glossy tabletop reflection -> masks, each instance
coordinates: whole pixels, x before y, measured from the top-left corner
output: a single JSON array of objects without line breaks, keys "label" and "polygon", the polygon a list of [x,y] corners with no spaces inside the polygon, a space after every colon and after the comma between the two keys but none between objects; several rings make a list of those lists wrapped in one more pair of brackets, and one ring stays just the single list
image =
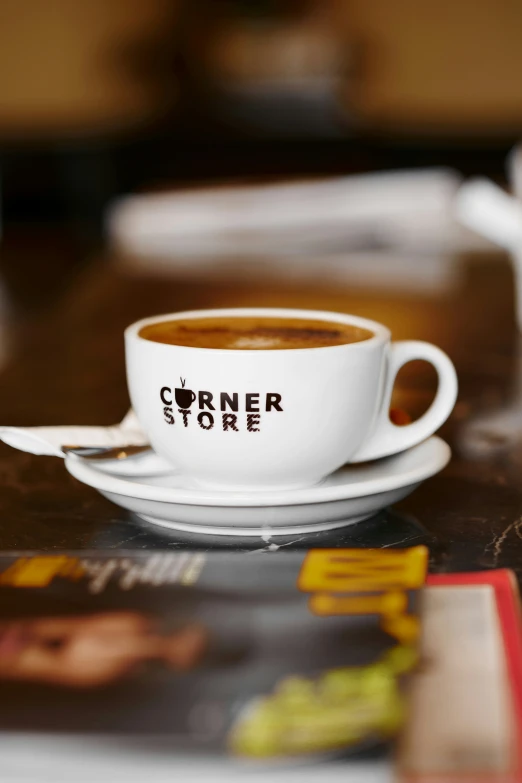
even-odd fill
[{"label": "glossy tabletop reflection", "polygon": [[[14,332],[10,351],[0,369],[0,423],[23,426],[71,424],[108,425],[120,420],[128,409],[122,335],[125,325],[145,316],[188,309],[237,306],[276,306],[345,311],[379,321],[391,328],[394,339],[420,339],[436,343],[452,357],[459,375],[460,387],[458,406],[440,433],[454,449],[450,466],[392,509],[347,529],[262,540],[191,536],[154,527],[120,509],[67,474],[61,459],[28,455],[0,443],[2,486],[0,497],[0,549],[27,550],[102,548],[234,548],[254,553],[312,546],[403,546],[425,542],[430,548],[432,570],[448,571],[510,566],[522,575],[522,340],[515,326],[512,270],[504,256],[481,256],[442,261],[441,274],[430,277],[431,283],[416,288],[411,279],[365,283],[350,280],[349,259],[342,279],[300,279],[298,275],[277,278],[237,274],[178,276],[131,270],[113,259],[90,265],[59,304]],[[402,370],[396,386],[394,404],[416,416],[426,409],[435,390],[434,370],[422,363],[412,363]]]}]

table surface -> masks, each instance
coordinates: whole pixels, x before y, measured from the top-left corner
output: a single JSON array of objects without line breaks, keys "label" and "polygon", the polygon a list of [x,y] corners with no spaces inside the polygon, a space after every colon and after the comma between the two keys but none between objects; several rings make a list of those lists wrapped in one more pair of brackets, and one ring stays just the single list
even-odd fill
[{"label": "table surface", "polygon": [[[389,325],[395,339],[424,339],[440,345],[455,361],[460,381],[459,403],[441,433],[454,450],[450,466],[396,506],[345,530],[277,538],[278,549],[317,546],[402,546],[424,543],[430,547],[432,571],[451,571],[510,566],[522,577],[522,345],[515,325],[511,266],[504,257],[482,255],[445,261],[430,285],[415,282],[420,275],[385,276],[388,282],[351,280],[348,261],[343,281],[322,274],[319,279],[237,273],[163,276],[106,259],[90,265],[59,305],[54,306],[17,332],[9,359],[0,371],[0,406],[2,425],[111,424],[121,419],[129,405],[126,387],[122,335],[125,325],[147,315],[186,309],[225,306],[290,306],[351,312]],[[266,543],[257,539],[192,536],[154,527],[127,513],[68,475],[61,459],[25,454],[0,443],[2,486],[0,497],[0,549],[9,550],[188,548],[204,550],[219,548],[266,551]],[[428,406],[436,385],[433,370],[423,363],[412,363],[400,372],[393,402],[416,416]]]}]

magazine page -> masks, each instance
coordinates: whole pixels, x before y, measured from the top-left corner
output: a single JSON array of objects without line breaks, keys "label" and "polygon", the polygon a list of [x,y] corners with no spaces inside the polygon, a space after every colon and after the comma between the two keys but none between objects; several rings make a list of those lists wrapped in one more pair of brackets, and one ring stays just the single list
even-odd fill
[{"label": "magazine page", "polygon": [[350,757],[354,762],[381,758],[406,717],[404,681],[417,663],[419,627],[418,596],[425,577],[427,553],[424,547],[398,550],[316,550],[255,557],[235,554],[104,552],[0,555],[0,735],[28,733],[59,737],[91,736],[90,742],[119,743],[131,741],[133,750],[152,746],[165,752],[211,759],[217,756],[255,765]]}]

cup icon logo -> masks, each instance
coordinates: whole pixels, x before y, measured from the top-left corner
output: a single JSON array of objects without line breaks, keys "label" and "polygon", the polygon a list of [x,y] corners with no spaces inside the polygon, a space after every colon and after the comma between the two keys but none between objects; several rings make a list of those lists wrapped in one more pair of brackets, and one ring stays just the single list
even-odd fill
[{"label": "cup icon logo", "polygon": [[175,397],[176,403],[180,409],[188,409],[196,398],[196,394],[191,390],[185,388],[185,379],[180,378],[181,383],[181,387],[175,388]]}]

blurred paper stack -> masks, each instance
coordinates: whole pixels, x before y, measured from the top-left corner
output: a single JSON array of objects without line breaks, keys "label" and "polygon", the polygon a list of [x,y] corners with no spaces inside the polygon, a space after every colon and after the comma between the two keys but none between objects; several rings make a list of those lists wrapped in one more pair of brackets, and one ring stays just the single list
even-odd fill
[{"label": "blurred paper stack", "polygon": [[457,224],[453,215],[453,203],[461,178],[451,170],[435,169],[340,177],[323,180],[257,185],[225,186],[219,188],[175,191],[128,196],[113,205],[107,216],[107,230],[110,243],[128,267],[154,272],[194,274],[230,270],[239,275],[254,275],[277,269],[278,275],[305,277],[328,276],[366,285],[371,282],[384,287],[428,288],[443,285],[457,272],[452,258],[459,252],[489,250],[492,244]]}]

